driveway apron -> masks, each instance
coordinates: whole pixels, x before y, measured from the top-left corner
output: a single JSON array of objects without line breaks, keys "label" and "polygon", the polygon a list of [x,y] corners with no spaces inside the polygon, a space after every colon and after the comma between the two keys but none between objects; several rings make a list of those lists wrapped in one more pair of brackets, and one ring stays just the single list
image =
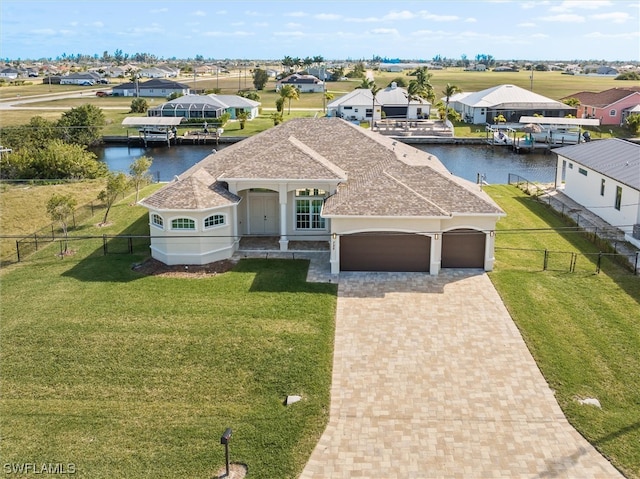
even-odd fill
[{"label": "driveway apron", "polygon": [[621,474],[604,458],[568,423],[486,273],[444,269],[438,276],[416,273],[340,273],[337,310],[334,365],[331,394],[330,421],[302,474],[301,479],[376,478],[510,478],[623,478]]}]

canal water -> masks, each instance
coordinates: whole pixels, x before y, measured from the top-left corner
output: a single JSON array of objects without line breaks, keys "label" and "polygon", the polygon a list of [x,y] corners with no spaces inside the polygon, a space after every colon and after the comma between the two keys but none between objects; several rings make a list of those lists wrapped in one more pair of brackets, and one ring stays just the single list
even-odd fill
[{"label": "canal water", "polygon": [[[480,174],[488,184],[506,184],[510,173],[516,174],[531,181],[546,183],[554,182],[555,175],[555,154],[517,154],[506,147],[482,145],[414,145],[419,149],[435,155],[453,174],[475,182]],[[214,147],[213,145],[181,145],[168,147],[164,146],[146,148],[142,147],[129,147],[125,145],[108,145],[93,151],[95,151],[99,159],[105,162],[110,170],[128,172],[130,164],[139,157],[145,155],[154,159],[150,171],[155,179],[161,181],[169,181],[209,155]],[[220,144],[214,148],[220,150],[231,145]]]}]

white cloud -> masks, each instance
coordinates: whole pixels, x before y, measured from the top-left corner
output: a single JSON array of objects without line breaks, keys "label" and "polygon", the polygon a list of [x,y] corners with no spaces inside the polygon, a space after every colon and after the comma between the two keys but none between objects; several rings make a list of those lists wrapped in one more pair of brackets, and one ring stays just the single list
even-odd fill
[{"label": "white cloud", "polygon": [[257,11],[245,11],[244,14],[248,16],[261,16],[261,13]]},{"label": "white cloud", "polygon": [[220,10],[215,12],[216,15],[225,15],[229,12],[226,10]]},{"label": "white cloud", "polygon": [[469,18],[465,19],[465,23],[477,23],[477,19],[473,17],[467,17]]},{"label": "white cloud", "polygon": [[89,25],[95,28],[103,28],[104,26],[103,22],[99,21],[97,21],[92,23]]},{"label": "white cloud", "polygon": [[306,17],[308,14],[304,12],[298,11],[297,12],[293,12],[285,14],[285,16],[292,17]]},{"label": "white cloud", "polygon": [[361,17],[363,18],[356,17],[352,17],[350,18],[346,18],[345,21],[350,22],[361,23],[365,23],[380,22],[381,20],[380,18],[376,17]]},{"label": "white cloud", "polygon": [[197,10],[192,13],[192,15],[197,16],[203,17],[206,16],[206,12],[205,12],[201,10]]},{"label": "white cloud", "polygon": [[536,24],[531,22],[527,22],[523,23],[517,24],[518,27],[525,28],[531,28],[536,27]]},{"label": "white cloud", "polygon": [[549,22],[553,22],[576,23],[582,23],[586,20],[584,17],[576,14],[560,14],[556,15],[542,17],[538,17],[538,20]]},{"label": "white cloud", "polygon": [[57,32],[53,29],[35,29],[30,31],[31,34],[40,35],[55,35]]},{"label": "white cloud", "polygon": [[274,32],[273,35],[276,36],[282,36],[291,37],[293,36],[298,37],[302,37],[306,34],[300,31],[292,31],[290,32]]},{"label": "white cloud", "polygon": [[605,34],[598,32],[593,32],[583,35],[584,38],[609,39],[637,40],[640,36],[640,32],[636,31],[632,32],[627,32],[612,34]]},{"label": "white cloud", "polygon": [[538,34],[534,34],[530,35],[530,38],[543,39],[550,38],[550,36],[546,34],[540,33],[536,33]]},{"label": "white cloud", "polygon": [[398,35],[399,33],[397,29],[391,28],[376,28],[378,29],[373,29],[368,32],[375,35]]},{"label": "white cloud", "polygon": [[581,11],[586,10],[593,10],[605,7],[609,7],[613,4],[607,0],[565,0],[559,5],[550,7],[549,11],[560,13],[567,12],[571,12],[575,10]]},{"label": "white cloud", "polygon": [[385,20],[389,20],[393,21],[398,20],[409,20],[415,18],[415,14],[409,11],[405,10],[401,11],[392,11],[385,15],[382,19]]},{"label": "white cloud", "polygon": [[232,22],[230,25],[235,27],[244,25],[246,23],[242,21],[238,21],[240,22]]},{"label": "white cloud", "polygon": [[342,18],[342,16],[338,14],[318,14],[313,17],[317,19],[318,20],[327,20],[331,21],[334,20],[338,20]]},{"label": "white cloud", "polygon": [[453,15],[439,15],[433,14],[425,10],[419,12],[420,18],[427,20],[439,22],[450,21],[455,21],[460,19],[460,17]]},{"label": "white cloud", "polygon": [[600,21],[610,21],[614,23],[624,23],[632,18],[631,16],[625,12],[609,12],[611,13],[606,13],[590,15],[589,18],[594,19]]},{"label": "white cloud", "polygon": [[284,25],[286,26],[284,27],[293,29],[297,28],[301,28],[302,26],[300,23],[290,22]]},{"label": "white cloud", "polygon": [[253,23],[253,26],[258,27],[264,28],[269,26],[269,23],[265,22],[257,22]]}]

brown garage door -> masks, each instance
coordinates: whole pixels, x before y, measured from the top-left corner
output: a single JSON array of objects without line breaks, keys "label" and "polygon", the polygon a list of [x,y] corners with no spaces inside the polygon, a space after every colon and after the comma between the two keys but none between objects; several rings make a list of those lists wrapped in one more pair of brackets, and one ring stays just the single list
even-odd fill
[{"label": "brown garage door", "polygon": [[443,233],[441,268],[484,268],[485,242],[486,237],[484,233],[470,229],[458,229]]},{"label": "brown garage door", "polygon": [[375,232],[340,236],[340,271],[382,271],[405,272],[428,272],[430,263],[430,237],[414,234],[405,234],[389,232],[385,233]]}]

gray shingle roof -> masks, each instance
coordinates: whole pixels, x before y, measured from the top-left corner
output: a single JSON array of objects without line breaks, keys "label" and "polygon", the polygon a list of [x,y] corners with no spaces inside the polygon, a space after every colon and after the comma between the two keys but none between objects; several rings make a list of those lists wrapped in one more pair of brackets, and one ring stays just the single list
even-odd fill
[{"label": "gray shingle roof", "polygon": [[[143,201],[143,205],[159,209],[201,208],[205,205],[218,205],[222,201],[235,201],[228,197],[218,201],[209,197],[220,193],[207,187],[216,180],[220,182],[247,179],[284,180],[290,179],[335,181],[340,184],[337,193],[327,199],[323,211],[324,216],[372,216],[439,217],[460,214],[478,214],[503,215],[502,210],[476,185],[451,174],[436,157],[407,145],[336,118],[307,119],[292,120],[228,147],[206,158],[182,174],[179,181],[171,183]],[[198,195],[196,199],[190,199],[190,195]]]},{"label": "gray shingle roof", "polygon": [[563,147],[552,150],[555,154],[576,162],[630,187],[640,191],[640,145],[619,139],[607,139]]}]

